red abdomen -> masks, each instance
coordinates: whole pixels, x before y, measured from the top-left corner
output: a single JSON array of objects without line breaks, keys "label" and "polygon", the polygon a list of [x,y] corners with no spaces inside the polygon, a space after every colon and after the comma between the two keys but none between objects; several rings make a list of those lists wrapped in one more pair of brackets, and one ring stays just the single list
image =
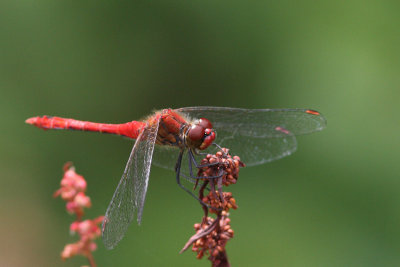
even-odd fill
[{"label": "red abdomen", "polygon": [[112,124],[96,123],[87,121],[83,121],[58,117],[47,116],[37,117],[33,117],[26,120],[26,123],[31,124],[40,128],[45,129],[64,129],[75,130],[88,131],[113,134],[125,136],[131,138],[136,139],[145,123],[143,122],[134,121],[122,124]]}]

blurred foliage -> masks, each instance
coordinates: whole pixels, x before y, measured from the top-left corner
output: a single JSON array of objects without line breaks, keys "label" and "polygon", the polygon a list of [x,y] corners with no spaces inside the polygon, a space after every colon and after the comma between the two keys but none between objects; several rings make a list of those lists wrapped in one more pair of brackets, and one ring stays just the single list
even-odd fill
[{"label": "blurred foliage", "polygon": [[[328,118],[328,128],[323,132],[299,138],[299,149],[294,155],[273,163],[242,170],[238,184],[231,187],[240,208],[231,215],[235,236],[227,247],[232,266],[400,266],[400,198],[399,159],[400,37],[399,1],[223,1],[46,1],[20,1],[2,0],[0,5],[0,106],[2,117],[0,145],[1,189],[0,252],[1,266],[79,266],[87,263],[83,257],[61,263],[59,255],[64,245],[74,239],[67,234],[72,218],[64,213],[64,203],[51,197],[61,181],[63,163],[71,160],[88,181],[88,191],[94,205],[87,217],[104,213],[118,182],[132,146],[131,140],[103,135],[77,132],[41,131],[23,123],[27,117],[46,114],[103,122],[123,122],[142,118],[155,109],[197,105],[230,106],[252,108],[311,108],[321,111]],[[153,167],[142,226],[132,225],[126,237],[115,250],[107,251],[100,242],[95,257],[100,266],[209,266],[207,260],[197,261],[193,252],[177,253],[194,232],[192,225],[199,220],[202,212],[198,204],[176,186],[173,172]]]}]

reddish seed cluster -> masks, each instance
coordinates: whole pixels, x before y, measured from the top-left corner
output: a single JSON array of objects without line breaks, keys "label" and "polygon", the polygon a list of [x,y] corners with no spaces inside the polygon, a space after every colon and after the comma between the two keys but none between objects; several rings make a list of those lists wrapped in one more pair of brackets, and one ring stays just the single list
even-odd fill
[{"label": "reddish seed cluster", "polygon": [[202,224],[195,224],[194,227],[196,231],[196,234],[201,234],[201,232],[206,231],[211,227],[212,231],[208,234],[196,240],[193,244],[192,251],[197,252],[197,258],[200,259],[206,254],[210,255],[209,260],[213,262],[216,266],[219,266],[218,261],[223,260],[223,255],[225,252],[225,247],[228,240],[233,237],[234,233],[230,226],[230,219],[226,216],[229,215],[225,212],[222,212],[221,217],[215,225],[215,218],[207,217],[206,223]]},{"label": "reddish seed cluster", "polygon": [[[196,232],[185,245],[181,252],[185,251],[188,247],[192,245],[192,251],[197,252],[197,258],[201,259],[205,254],[209,255],[208,259],[212,262],[212,267],[230,266],[225,248],[228,240],[233,237],[234,232],[231,228],[228,210],[233,209],[237,209],[236,201],[230,192],[223,192],[223,185],[227,186],[231,184],[235,184],[238,178],[239,171],[240,167],[246,166],[241,162],[239,157],[229,155],[229,149],[223,148],[214,155],[209,154],[199,163],[205,167],[199,167],[198,176],[207,177],[202,179],[203,183],[199,191],[199,197],[202,201],[204,213],[202,222],[194,225]],[[208,213],[212,213],[216,214],[216,219],[208,217]],[[211,189],[207,196],[204,196],[204,190],[208,188]]]},{"label": "reddish seed cluster", "polygon": [[208,210],[212,213],[213,213],[217,214],[219,210],[223,210],[227,212],[228,212],[230,208],[237,209],[236,200],[232,197],[232,193],[230,192],[224,192],[222,193],[223,197],[221,201],[220,195],[218,191],[214,191],[213,193],[211,190],[207,196],[202,199],[204,203],[205,203],[214,208]]},{"label": "reddish seed cluster", "polygon": [[61,259],[65,260],[74,256],[79,255],[83,255],[87,257],[91,257],[91,252],[97,249],[97,244],[93,240],[97,239],[101,234],[101,230],[99,225],[103,220],[105,216],[100,216],[93,220],[86,220],[81,222],[77,221],[73,222],[70,227],[71,233],[79,233],[80,239],[77,243],[67,244],[61,254]]},{"label": "reddish seed cluster", "polygon": [[61,196],[61,198],[67,202],[66,207],[67,211],[71,214],[75,214],[80,219],[84,213],[83,209],[91,207],[91,202],[89,197],[85,195],[87,184],[83,176],[76,173],[74,168],[71,163],[66,163],[64,166],[64,175],[61,181],[61,187],[52,195],[55,197]]},{"label": "reddish seed cluster", "polygon": [[54,193],[54,197],[60,196],[64,200],[67,202],[66,207],[67,211],[71,214],[76,214],[76,220],[70,226],[70,233],[79,233],[80,240],[75,243],[67,244],[61,254],[61,258],[65,260],[77,255],[82,255],[88,258],[91,266],[96,266],[92,255],[92,251],[96,250],[97,246],[94,240],[98,238],[101,234],[101,230],[99,225],[103,220],[105,216],[99,216],[98,218],[91,220],[86,220],[82,221],[82,217],[84,214],[84,208],[88,208],[92,205],[89,197],[85,195],[87,184],[83,176],[76,173],[74,168],[71,163],[66,163],[64,166],[64,175],[61,181],[61,187]]},{"label": "reddish seed cluster", "polygon": [[210,164],[210,166],[204,167],[200,169],[198,175],[201,176],[209,177],[221,175],[223,172],[222,180],[222,184],[226,186],[233,184],[237,182],[239,172],[239,168],[245,166],[243,162],[241,162],[239,157],[237,156],[232,157],[229,153],[229,149],[222,148],[222,150],[217,152],[215,155],[209,154],[201,161],[201,165],[205,165]]}]

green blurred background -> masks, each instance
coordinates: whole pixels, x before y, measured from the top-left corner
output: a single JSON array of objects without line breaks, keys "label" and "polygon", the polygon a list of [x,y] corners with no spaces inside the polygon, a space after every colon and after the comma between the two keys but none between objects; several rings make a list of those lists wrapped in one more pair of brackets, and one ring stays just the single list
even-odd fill
[{"label": "green blurred background", "polygon": [[[132,146],[132,141],[107,135],[60,131],[42,131],[23,123],[27,117],[46,114],[103,122],[124,122],[141,118],[159,108],[204,105],[255,108],[311,108],[322,112],[328,120],[328,128],[322,132],[298,138],[299,148],[294,155],[273,163],[242,169],[239,182],[231,187],[240,208],[230,214],[235,235],[227,246],[232,266],[400,266],[400,177],[399,158],[400,40],[400,5],[398,1],[225,1],[64,1],[20,1],[2,0],[0,4],[0,93],[1,125],[0,266],[82,266],[88,261],[81,256],[62,263],[59,255],[65,244],[73,242],[78,238],[69,236],[68,227],[73,218],[65,212],[63,200],[51,198],[62,177],[62,165],[73,160],[79,173],[86,177],[93,206],[87,213],[87,219],[104,213],[119,180]],[[176,185],[173,172],[153,167],[142,226],[132,224],[125,239],[112,251],[106,250],[100,241],[95,256],[99,266],[210,266],[206,259],[199,261],[192,252],[177,254],[193,232],[192,224],[200,221],[202,212],[198,204]]]}]

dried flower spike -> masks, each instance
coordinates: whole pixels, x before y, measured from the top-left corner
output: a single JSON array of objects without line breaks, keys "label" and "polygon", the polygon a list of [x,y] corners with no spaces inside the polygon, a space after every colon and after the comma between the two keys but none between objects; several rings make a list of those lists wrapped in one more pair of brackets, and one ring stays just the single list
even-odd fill
[{"label": "dried flower spike", "polygon": [[86,220],[82,221],[82,216],[85,214],[83,209],[91,207],[91,202],[89,197],[85,195],[87,184],[83,176],[76,173],[72,163],[66,163],[64,166],[64,175],[61,181],[61,187],[54,193],[53,197],[61,196],[62,199],[66,201],[66,208],[68,213],[76,215],[76,220],[70,226],[70,233],[79,233],[80,240],[75,243],[67,244],[61,254],[61,258],[64,260],[71,258],[77,255],[82,255],[88,258],[91,267],[95,267],[96,265],[93,257],[92,252],[97,249],[97,244],[93,241],[101,235],[101,231],[99,224],[104,220],[104,216],[100,216],[92,220]]},{"label": "dried flower spike", "polygon": [[[194,226],[196,234],[192,236],[181,251],[182,253],[192,244],[192,251],[196,253],[196,258],[201,259],[204,255],[208,255],[208,259],[212,262],[212,267],[226,267],[230,266],[225,248],[227,243],[233,236],[234,232],[231,228],[228,210],[233,209],[237,209],[236,201],[230,192],[222,192],[223,186],[228,186],[237,182],[240,167],[245,166],[237,156],[232,157],[229,153],[229,149],[223,148],[214,155],[208,154],[200,163],[198,176],[202,178],[203,183],[199,191],[199,197],[202,201],[204,213],[202,223],[196,223]],[[203,192],[210,186],[210,191],[205,197]],[[208,217],[208,212],[216,214],[216,218]]]}]

